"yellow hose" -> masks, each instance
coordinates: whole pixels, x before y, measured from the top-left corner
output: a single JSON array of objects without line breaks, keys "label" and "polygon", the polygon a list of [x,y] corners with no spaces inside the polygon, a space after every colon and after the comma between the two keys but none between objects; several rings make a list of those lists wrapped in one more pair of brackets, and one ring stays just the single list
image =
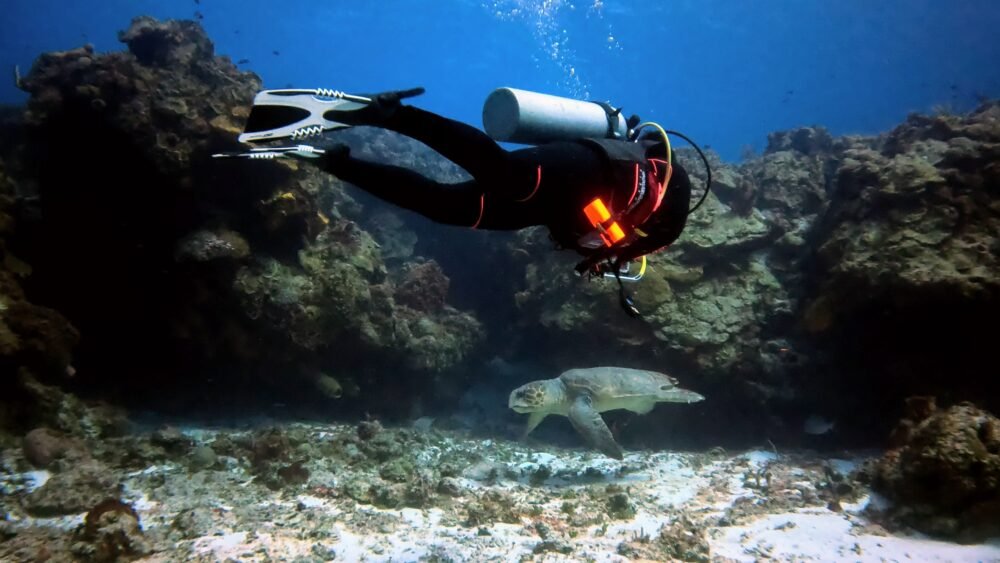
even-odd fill
[{"label": "yellow hose", "polygon": [[[652,126],[660,133],[664,141],[666,149],[666,159],[668,170],[668,174],[663,185],[669,184],[669,179],[672,174],[672,149],[669,137],[663,127],[654,122],[645,122],[638,125],[635,129],[635,137],[638,141],[638,132],[643,128],[647,126]],[[641,265],[637,278],[640,279],[644,276],[647,266],[647,255],[641,256]],[[646,236],[646,234],[636,227],[635,231],[641,236]]]},{"label": "yellow hose", "polygon": [[638,133],[643,127],[650,126],[655,127],[660,133],[665,143],[667,154],[667,162],[670,166],[672,162],[672,150],[670,141],[668,136],[664,129],[658,124],[654,122],[645,122],[638,125],[635,130],[636,135],[636,139],[638,139]]}]

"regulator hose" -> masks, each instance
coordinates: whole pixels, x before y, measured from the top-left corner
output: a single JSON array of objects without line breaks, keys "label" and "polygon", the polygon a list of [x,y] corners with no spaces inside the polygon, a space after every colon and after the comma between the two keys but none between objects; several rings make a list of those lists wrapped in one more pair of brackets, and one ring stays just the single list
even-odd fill
[{"label": "regulator hose", "polygon": [[695,142],[685,135],[675,131],[667,130],[666,133],[680,137],[690,144],[696,151],[702,160],[705,166],[707,175],[706,183],[704,192],[698,202],[693,207],[688,210],[687,214],[689,215],[699,208],[703,204],[706,199],[711,187],[712,177],[711,168],[706,157],[700,148]]}]

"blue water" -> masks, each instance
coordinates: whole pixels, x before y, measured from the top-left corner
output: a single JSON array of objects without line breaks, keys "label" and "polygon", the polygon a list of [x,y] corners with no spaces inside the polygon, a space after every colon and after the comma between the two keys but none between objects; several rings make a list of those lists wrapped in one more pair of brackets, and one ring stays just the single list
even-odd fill
[{"label": "blue water", "polygon": [[[1000,3],[995,0],[703,0],[639,1],[483,0],[283,1],[235,0],[167,1],[137,0],[6,0],[0,37],[0,69],[19,64],[24,73],[39,53],[93,43],[100,51],[121,49],[115,35],[134,15],[148,14],[161,18],[193,18],[197,10],[219,53],[251,62],[240,66],[261,74],[267,87],[329,87],[358,93],[425,85],[427,94],[414,102],[422,107],[480,126],[482,101],[495,86],[510,86],[587,99],[603,99],[684,132],[721,153],[728,160],[737,160],[744,147],[764,148],[768,131],[820,123],[836,134],[881,132],[899,123],[909,112],[929,112],[942,107],[956,111],[974,108],[978,96],[1000,97]],[[0,102],[20,102],[26,97],[7,79],[0,84]]]}]

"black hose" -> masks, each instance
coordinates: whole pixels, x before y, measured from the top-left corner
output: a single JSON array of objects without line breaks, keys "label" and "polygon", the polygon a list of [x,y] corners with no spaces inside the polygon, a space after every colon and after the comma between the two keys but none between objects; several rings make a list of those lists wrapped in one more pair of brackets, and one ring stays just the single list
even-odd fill
[{"label": "black hose", "polygon": [[675,131],[668,130],[664,131],[668,134],[677,136],[683,139],[687,142],[694,148],[701,158],[705,166],[707,174],[706,186],[703,194],[697,203],[693,207],[688,210],[687,214],[689,215],[699,208],[703,204],[706,199],[711,187],[711,178],[712,180],[711,169],[709,163],[703,152],[697,144],[684,134]]}]

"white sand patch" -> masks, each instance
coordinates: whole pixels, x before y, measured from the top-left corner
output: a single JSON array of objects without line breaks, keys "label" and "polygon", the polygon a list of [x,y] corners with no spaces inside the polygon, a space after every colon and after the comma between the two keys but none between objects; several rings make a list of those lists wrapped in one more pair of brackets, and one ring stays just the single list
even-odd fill
[{"label": "white sand patch", "polygon": [[795,561],[807,560],[828,561],[1000,561],[1000,544],[962,545],[928,539],[922,536],[895,536],[853,535],[851,517],[827,511],[826,513],[791,513],[768,515],[760,518],[749,525],[721,528],[721,535],[710,542],[713,556],[738,561],[754,562],[763,559]]},{"label": "white sand patch", "polygon": [[742,457],[747,460],[750,464],[756,468],[759,468],[764,466],[779,459],[778,455],[772,452],[759,450],[754,450],[745,453]]},{"label": "white sand patch", "polygon": [[48,481],[51,476],[50,472],[46,470],[32,470],[34,471],[29,471],[24,474],[26,491],[30,493],[43,486]]},{"label": "white sand patch", "polygon": [[326,507],[328,504],[326,500],[310,495],[299,495],[297,498],[299,505],[305,508],[313,508]]},{"label": "white sand patch", "polygon": [[251,534],[244,532],[237,532],[217,536],[195,539],[193,549],[196,554],[203,555],[210,555],[221,560],[232,558],[241,561],[265,561],[274,556],[291,558],[309,555],[315,542],[301,540],[293,537],[262,532],[258,532]]}]

